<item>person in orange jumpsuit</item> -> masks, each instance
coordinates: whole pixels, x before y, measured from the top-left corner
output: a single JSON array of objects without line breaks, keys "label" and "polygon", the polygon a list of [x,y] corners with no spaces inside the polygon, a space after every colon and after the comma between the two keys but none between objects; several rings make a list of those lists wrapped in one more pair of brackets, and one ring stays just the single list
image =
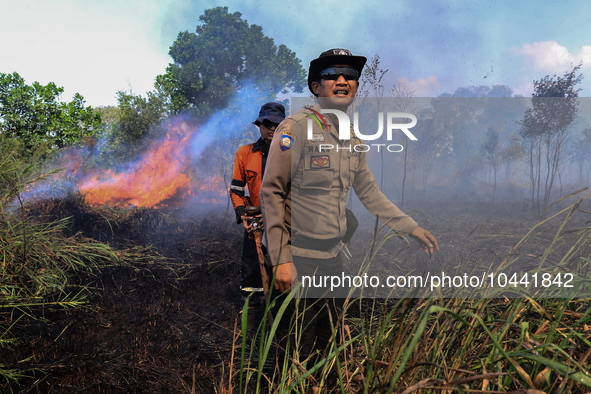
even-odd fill
[{"label": "person in orange jumpsuit", "polygon": [[[275,102],[267,102],[260,109],[259,115],[253,123],[260,128],[261,137],[254,143],[242,146],[236,153],[233,172],[233,177],[230,187],[230,195],[236,215],[237,223],[243,225],[245,229],[242,254],[241,277],[240,285],[243,299],[252,293],[250,305],[256,310],[264,307],[263,287],[255,241],[244,210],[248,204],[259,208],[260,204],[259,196],[269,148],[276,128],[285,118],[285,109],[282,104]],[[256,321],[260,321],[260,317],[255,317]]]}]

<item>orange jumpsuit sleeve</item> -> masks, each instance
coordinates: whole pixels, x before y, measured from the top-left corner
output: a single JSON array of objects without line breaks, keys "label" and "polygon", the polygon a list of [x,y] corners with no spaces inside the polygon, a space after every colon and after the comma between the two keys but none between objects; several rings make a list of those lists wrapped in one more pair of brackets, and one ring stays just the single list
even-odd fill
[{"label": "orange jumpsuit sleeve", "polygon": [[246,183],[245,166],[245,155],[247,152],[248,146],[242,146],[237,152],[235,157],[233,173],[233,178],[230,187],[230,195],[233,207],[235,211],[237,223],[241,223],[242,219],[241,218],[245,213],[245,207],[248,199],[245,196]]}]

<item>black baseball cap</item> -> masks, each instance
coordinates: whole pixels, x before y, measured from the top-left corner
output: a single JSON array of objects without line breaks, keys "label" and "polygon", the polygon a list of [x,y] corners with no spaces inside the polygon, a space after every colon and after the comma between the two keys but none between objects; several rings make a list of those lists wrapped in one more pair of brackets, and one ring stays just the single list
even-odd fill
[{"label": "black baseball cap", "polygon": [[285,109],[283,105],[279,103],[275,102],[268,102],[263,105],[260,110],[258,118],[252,123],[256,125],[263,122],[266,119],[274,123],[280,124],[285,118]]},{"label": "black baseball cap", "polygon": [[334,48],[321,53],[319,57],[311,61],[310,64],[308,76],[308,86],[310,91],[314,94],[314,93],[311,87],[312,82],[317,81],[319,73],[327,68],[338,64],[349,65],[357,71],[360,77],[367,58],[363,56],[354,56],[348,49]]}]

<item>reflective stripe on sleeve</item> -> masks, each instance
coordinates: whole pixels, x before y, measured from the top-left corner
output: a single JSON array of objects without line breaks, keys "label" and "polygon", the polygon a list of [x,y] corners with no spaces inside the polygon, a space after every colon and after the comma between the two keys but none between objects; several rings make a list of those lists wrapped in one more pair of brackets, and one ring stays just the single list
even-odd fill
[{"label": "reflective stripe on sleeve", "polygon": [[233,179],[230,186],[230,190],[236,194],[241,197],[244,197],[245,188],[246,182],[234,179]]}]

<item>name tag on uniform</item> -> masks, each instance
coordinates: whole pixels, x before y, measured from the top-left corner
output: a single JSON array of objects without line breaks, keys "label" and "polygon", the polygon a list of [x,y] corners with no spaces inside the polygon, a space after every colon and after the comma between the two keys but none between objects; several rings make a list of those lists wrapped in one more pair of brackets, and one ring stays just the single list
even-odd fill
[{"label": "name tag on uniform", "polygon": [[324,134],[320,133],[313,133],[312,140],[312,141],[317,142],[323,142],[325,141]]}]

